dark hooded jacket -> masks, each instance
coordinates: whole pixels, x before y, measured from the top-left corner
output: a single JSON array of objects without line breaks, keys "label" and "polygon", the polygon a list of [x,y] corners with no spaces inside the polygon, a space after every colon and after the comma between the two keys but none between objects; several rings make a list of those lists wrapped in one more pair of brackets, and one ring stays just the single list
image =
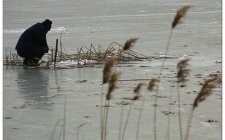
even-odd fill
[{"label": "dark hooded jacket", "polygon": [[45,53],[48,52],[48,46],[47,42],[46,37],[47,32],[51,29],[51,24],[53,23],[49,20],[45,20],[45,21],[41,23],[37,23],[26,30],[20,37],[17,44],[15,49],[17,50],[18,54],[22,57],[28,57],[29,54],[29,57],[35,57],[37,56],[32,56],[35,52],[33,51],[40,50],[45,50]]}]

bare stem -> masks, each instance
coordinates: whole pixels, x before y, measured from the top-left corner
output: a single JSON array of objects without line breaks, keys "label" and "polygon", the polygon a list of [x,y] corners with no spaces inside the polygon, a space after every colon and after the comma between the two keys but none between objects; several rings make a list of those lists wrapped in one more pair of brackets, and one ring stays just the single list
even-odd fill
[{"label": "bare stem", "polygon": [[138,140],[139,136],[139,134],[140,124],[143,112],[144,105],[145,99],[145,95],[143,95],[143,100],[141,106],[140,114],[139,115],[137,125],[136,136],[136,140]]},{"label": "bare stem", "polygon": [[120,114],[120,118],[119,131],[118,140],[121,140],[121,136],[122,128],[122,121],[124,110],[124,105],[122,105],[121,113]]},{"label": "bare stem", "polygon": [[100,120],[101,134],[101,140],[103,140],[103,89],[104,85],[102,85],[101,94],[101,99],[100,112]]},{"label": "bare stem", "polygon": [[[173,31],[173,29],[171,29],[169,37],[166,48],[165,53],[165,58],[167,55],[169,50],[169,46],[170,44]],[[160,72],[160,76],[162,76],[163,69],[165,64],[165,60],[166,60],[164,57],[161,67]]]},{"label": "bare stem", "polygon": [[105,104],[106,109],[105,107],[104,118],[103,122],[104,126],[104,131],[103,140],[106,140],[107,138],[107,128],[108,114],[109,106],[110,100],[107,100]]},{"label": "bare stem", "polygon": [[177,83],[177,91],[178,105],[177,103],[178,107],[178,114],[179,118],[178,116],[179,120],[178,118],[179,123],[180,135],[180,139],[183,140],[182,129],[182,124],[181,115],[181,111],[180,102],[181,104],[180,100],[180,96],[179,87],[179,83]]},{"label": "bare stem", "polygon": [[192,108],[190,114],[189,115],[189,119],[187,125],[186,134],[184,140],[188,140],[191,126],[192,119],[194,111],[194,108]]},{"label": "bare stem", "polygon": [[157,130],[155,129],[157,129],[156,125],[157,111],[157,98],[159,87],[159,86],[158,84],[156,91],[156,93],[154,103],[155,103],[154,106],[154,119],[153,117],[154,125],[154,140],[157,140]]},{"label": "bare stem", "polygon": [[[167,140],[170,140],[170,114],[168,115],[167,126],[167,134],[165,138],[166,139],[167,137]],[[169,113],[171,113],[171,103],[172,97],[171,93],[173,93],[173,88],[174,90],[173,86],[169,95],[169,99],[168,108]]]},{"label": "bare stem", "polygon": [[[157,127],[156,123],[157,119],[156,121],[157,117],[157,108],[158,102],[157,98],[159,91],[159,84],[156,88],[156,91],[154,103],[154,119],[153,117],[154,125],[154,140],[157,140],[157,130],[156,126]],[[170,44],[173,31],[173,29],[171,29],[167,44],[165,54],[165,56],[167,56],[169,48],[169,46]],[[162,63],[159,75],[159,78],[158,79],[160,80],[162,75],[165,63],[165,58],[164,58]]]},{"label": "bare stem", "polygon": [[127,123],[128,125],[129,117],[131,112],[132,106],[134,102],[133,100],[130,104],[130,105],[127,116],[126,121],[124,125],[123,133],[122,136],[122,140],[124,140],[125,135],[126,131]]},{"label": "bare stem", "polygon": [[64,124],[63,127],[64,125],[63,130],[63,140],[65,140],[65,135],[66,121],[66,108],[67,100],[67,96],[65,95],[64,108],[64,122],[63,120]]}]

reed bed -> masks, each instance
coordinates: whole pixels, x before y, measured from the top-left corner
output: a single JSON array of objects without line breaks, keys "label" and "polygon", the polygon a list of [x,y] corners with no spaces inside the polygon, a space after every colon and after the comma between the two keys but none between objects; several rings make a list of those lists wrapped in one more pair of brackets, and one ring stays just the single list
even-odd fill
[{"label": "reed bed", "polygon": [[[54,63],[56,57],[56,62],[71,61],[77,62],[77,65],[89,66],[92,64],[104,64],[108,59],[112,57],[116,57],[120,61],[138,61],[149,60],[158,59],[158,57],[152,56],[147,56],[136,52],[130,49],[134,46],[134,41],[127,45],[126,43],[124,44],[129,47],[131,48],[124,50],[123,49],[124,46],[116,42],[112,42],[106,49],[102,47],[98,46],[99,47],[93,47],[95,46],[91,44],[89,47],[83,46],[77,49],[76,53],[72,54],[68,54],[66,50],[61,49],[60,48],[55,57],[55,49],[49,50],[49,52],[42,57],[42,60],[45,60],[41,62],[42,66],[50,67],[51,64]],[[11,53],[11,51],[10,50],[9,54],[5,54],[5,58],[3,60],[3,64],[6,65],[22,65],[23,61],[23,57],[22,59],[17,53]],[[62,45],[62,42],[59,43]],[[128,46],[128,45],[132,45],[130,46]]]}]

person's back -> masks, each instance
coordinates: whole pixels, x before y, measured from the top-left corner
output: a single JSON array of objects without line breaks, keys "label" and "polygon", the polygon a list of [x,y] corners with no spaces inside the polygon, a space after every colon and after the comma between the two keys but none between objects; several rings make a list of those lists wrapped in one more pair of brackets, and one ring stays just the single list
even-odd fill
[{"label": "person's back", "polygon": [[51,29],[51,26],[52,22],[48,19],[41,23],[37,23],[26,30],[20,37],[15,49],[16,49],[19,55],[20,56],[24,58],[24,65],[32,66],[36,66],[38,65],[38,61],[44,54],[48,52],[48,47],[46,37],[47,32]]}]

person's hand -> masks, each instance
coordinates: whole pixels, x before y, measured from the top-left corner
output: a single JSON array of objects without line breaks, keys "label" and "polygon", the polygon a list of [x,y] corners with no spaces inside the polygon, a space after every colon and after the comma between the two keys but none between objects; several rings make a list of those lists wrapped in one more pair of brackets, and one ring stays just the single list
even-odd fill
[{"label": "person's hand", "polygon": [[49,51],[53,51],[53,47],[52,49],[50,46]]},{"label": "person's hand", "polygon": [[45,47],[44,48],[44,52],[47,53],[48,53],[49,48]]}]

